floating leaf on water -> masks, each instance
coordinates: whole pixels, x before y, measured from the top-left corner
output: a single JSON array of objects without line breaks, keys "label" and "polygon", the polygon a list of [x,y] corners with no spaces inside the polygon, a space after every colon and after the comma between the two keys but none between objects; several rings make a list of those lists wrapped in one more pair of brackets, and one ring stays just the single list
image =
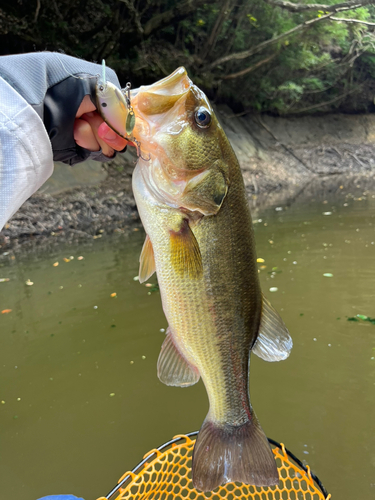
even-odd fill
[{"label": "floating leaf on water", "polygon": [[333,277],[333,274],[329,273],[324,273],[323,276],[326,277]]},{"label": "floating leaf on water", "polygon": [[108,396],[113,397],[115,396],[115,393],[109,393],[111,394]]},{"label": "floating leaf on water", "polygon": [[5,309],[0,312],[3,314],[7,314],[13,311],[12,310],[12,309]]},{"label": "floating leaf on water", "polygon": [[25,283],[26,285],[31,286],[35,283],[29,280],[31,279],[28,279]]},{"label": "floating leaf on water", "polygon": [[80,261],[84,259],[84,257],[82,256],[80,256],[76,259]]},{"label": "floating leaf on water", "polygon": [[117,297],[117,293],[115,292],[113,293],[112,294],[111,292],[110,297],[114,298]]},{"label": "floating leaf on water", "polygon": [[0,278],[0,283],[3,282],[8,282],[11,280],[8,278]]},{"label": "floating leaf on water", "polygon": [[132,279],[135,281],[139,281],[139,276],[136,276]]},{"label": "floating leaf on water", "polygon": [[266,261],[262,258],[257,258],[257,263],[263,263]]},{"label": "floating leaf on water", "polygon": [[265,269],[268,267],[266,265],[262,265],[261,267],[260,265],[260,269],[264,270]]},{"label": "floating leaf on water", "polygon": [[271,292],[277,292],[278,290],[278,288],[276,287],[272,287],[268,290]]},{"label": "floating leaf on water", "polygon": [[375,318],[372,318],[365,315],[359,314],[357,314],[355,318],[348,318],[348,321],[357,321],[361,320],[364,321],[369,322],[375,325]]},{"label": "floating leaf on water", "polygon": [[355,315],[360,319],[363,320],[367,320],[368,318],[367,316],[360,314]]},{"label": "floating leaf on water", "polygon": [[55,267],[59,266],[59,262],[55,262],[54,264],[53,262],[53,267]]},{"label": "floating leaf on water", "polygon": [[142,358],[143,360],[146,359],[146,356],[142,355]]},{"label": "floating leaf on water", "polygon": [[146,283],[145,286],[150,288],[150,287],[154,286],[150,283]]},{"label": "floating leaf on water", "polygon": [[65,258],[64,256],[63,260],[65,260],[63,261],[67,263],[70,262],[70,258]]},{"label": "floating leaf on water", "polygon": [[328,216],[332,215],[332,212],[323,212],[323,215]]}]

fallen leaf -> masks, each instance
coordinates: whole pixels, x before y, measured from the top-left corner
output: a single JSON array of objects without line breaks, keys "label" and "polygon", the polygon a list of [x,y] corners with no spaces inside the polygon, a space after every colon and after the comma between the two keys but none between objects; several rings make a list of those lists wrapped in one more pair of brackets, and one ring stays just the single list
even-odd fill
[{"label": "fallen leaf", "polygon": [[111,297],[113,298],[117,296],[117,293],[111,293],[110,296]]},{"label": "fallen leaf", "polygon": [[262,258],[257,258],[257,263],[263,263],[266,261]]},{"label": "fallen leaf", "polygon": [[54,265],[52,266],[57,267],[59,264],[59,262],[56,262],[52,264]]},{"label": "fallen leaf", "polygon": [[64,262],[68,263],[69,261],[70,263],[70,259],[68,258],[63,258]]},{"label": "fallen leaf", "polygon": [[0,312],[3,314],[7,314],[13,311],[12,310],[12,309],[5,309]]}]

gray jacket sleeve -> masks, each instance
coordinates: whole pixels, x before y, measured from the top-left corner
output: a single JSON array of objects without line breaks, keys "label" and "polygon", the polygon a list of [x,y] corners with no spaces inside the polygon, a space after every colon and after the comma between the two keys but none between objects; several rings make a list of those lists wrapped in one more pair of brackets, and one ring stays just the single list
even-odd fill
[{"label": "gray jacket sleeve", "polygon": [[[98,64],[92,63],[63,54],[47,52],[37,52],[33,53],[5,56],[0,57],[0,76],[18,92],[34,109],[42,119],[51,142],[54,161],[62,161],[71,165],[90,159],[101,161],[110,160],[100,151],[92,152],[77,145],[74,140],[74,122],[77,111],[85,95],[89,95],[95,105],[95,87],[101,68]],[[106,68],[106,78],[120,89],[118,78],[114,71]]]}]

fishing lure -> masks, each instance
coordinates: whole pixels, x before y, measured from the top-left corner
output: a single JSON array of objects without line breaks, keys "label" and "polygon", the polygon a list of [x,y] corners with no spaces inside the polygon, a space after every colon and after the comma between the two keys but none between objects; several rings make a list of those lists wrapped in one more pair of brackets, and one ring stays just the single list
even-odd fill
[{"label": "fishing lure", "polygon": [[132,140],[132,134],[135,124],[135,115],[131,105],[130,94],[131,85],[129,82],[121,92],[114,84],[106,80],[106,73],[105,62],[103,59],[102,64],[102,74],[98,78],[96,86],[96,102],[97,108],[103,119],[108,125],[112,129],[120,136],[128,140]]},{"label": "fishing lure", "polygon": [[134,143],[137,149],[137,155],[147,162],[151,158],[143,158],[141,151],[141,146],[140,142],[136,140],[132,134],[136,123],[136,118],[132,107],[130,93],[131,85],[128,81],[125,88],[120,91],[114,84],[106,80],[106,69],[104,59],[102,62],[102,74],[98,77],[96,87],[96,100],[97,108],[103,119],[111,129],[115,131],[120,136]]}]

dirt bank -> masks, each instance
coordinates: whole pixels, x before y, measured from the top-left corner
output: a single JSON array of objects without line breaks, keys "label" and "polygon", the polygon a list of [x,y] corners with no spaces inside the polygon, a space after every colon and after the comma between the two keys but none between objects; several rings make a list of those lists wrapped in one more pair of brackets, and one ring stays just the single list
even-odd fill
[{"label": "dirt bank", "polygon": [[[338,191],[342,193],[358,190],[375,191],[375,115],[333,115],[314,117],[288,118],[278,118],[266,116],[234,116],[229,108],[221,107],[216,110],[240,162],[252,210],[256,212],[269,206],[299,202],[322,196],[327,196]],[[19,249],[37,245],[58,244],[61,240],[70,241],[97,238],[115,232],[125,232],[140,224],[131,189],[131,175],[137,158],[128,152],[105,166],[107,173],[85,167],[72,167],[59,167],[47,185],[27,201],[9,222],[0,234],[0,250]]]}]

